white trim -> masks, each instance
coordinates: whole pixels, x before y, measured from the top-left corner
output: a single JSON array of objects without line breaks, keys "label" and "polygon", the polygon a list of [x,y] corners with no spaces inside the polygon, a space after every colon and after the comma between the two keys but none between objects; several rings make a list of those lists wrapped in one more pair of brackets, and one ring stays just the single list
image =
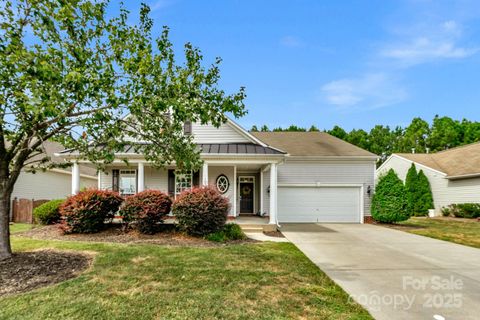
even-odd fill
[{"label": "white trim", "polygon": [[346,161],[355,161],[359,160],[370,161],[376,161],[380,157],[376,156],[296,156],[287,154],[286,156],[288,161],[312,161],[325,160]]},{"label": "white trim", "polygon": [[71,194],[74,195],[78,194],[78,193],[80,190],[80,172],[79,165],[76,161],[75,163],[74,161],[71,174]]},{"label": "white trim", "polygon": [[102,172],[98,171],[97,176],[98,176],[97,181],[97,189],[100,190],[101,190],[102,183],[101,178],[101,173]]},{"label": "white trim", "polygon": [[[346,183],[338,183],[340,184],[332,183],[306,183],[304,184],[278,184],[278,187],[310,187],[308,188],[314,187],[319,188],[328,187],[333,188],[331,187],[346,188],[358,188],[360,193],[359,196],[360,215],[358,223],[364,224],[365,214],[365,210],[364,206],[365,204],[364,199],[365,193],[364,184],[360,184],[354,183],[350,184]],[[339,222],[331,221],[330,223],[351,223],[349,222],[345,222],[337,221]]]},{"label": "white trim", "polygon": [[234,178],[233,189],[234,187],[233,194],[233,204],[234,202],[233,215],[235,217],[237,217],[237,186],[236,188],[237,180],[237,166],[235,165],[233,166],[234,172]]},{"label": "white trim", "polygon": [[[249,175],[243,175],[243,174],[238,176],[238,190],[242,190],[240,188],[240,184],[243,183],[253,183],[253,191],[252,189],[253,195],[253,212],[244,212],[242,213],[251,214],[249,213],[254,214],[256,213],[256,201],[255,203],[256,197],[255,195],[256,191],[256,181],[255,176]],[[240,178],[244,178],[242,177],[252,178],[253,180],[252,182],[248,182],[244,181],[245,182],[240,182]],[[239,205],[240,209],[239,214],[242,214],[241,209],[241,199],[239,199]]]},{"label": "white trim", "polygon": [[227,117],[227,123],[229,123],[232,127],[235,130],[246,138],[252,142],[259,144],[264,147],[267,147],[268,145],[259,139],[254,136],[245,129],[242,127],[237,123],[231,119],[232,118]]},{"label": "white trim", "polygon": [[452,176],[446,176],[447,179],[452,180],[456,180],[472,178],[480,177],[480,173],[473,173],[469,174],[460,175]]},{"label": "white trim", "polygon": [[259,180],[260,197],[259,201],[260,211],[259,209],[260,214],[263,214],[264,210],[264,202],[263,185],[263,174],[264,170],[260,170],[260,182]]},{"label": "white trim", "polygon": [[397,154],[392,154],[376,171],[376,173],[380,172],[383,167],[394,157],[395,157],[408,162],[410,163],[414,163],[415,165],[432,171],[442,175],[445,176],[447,176],[447,174],[438,170],[434,169],[430,167],[403,157]]},{"label": "white trim", "polygon": [[270,198],[269,219],[269,224],[278,224],[277,211],[277,165],[276,163],[272,163],[270,167]]},{"label": "white trim", "polygon": [[137,187],[136,194],[145,190],[145,178],[144,163],[140,162],[139,164],[138,162],[137,179]]},{"label": "white trim", "polygon": [[[72,173],[71,171],[68,171],[55,168],[50,168],[52,169],[47,169],[46,172],[52,171],[50,172],[52,172],[64,174],[69,175],[73,174]],[[85,174],[81,174],[80,172],[80,177],[83,178],[95,180],[99,179],[97,177]],[[78,163],[80,163],[79,161]]]},{"label": "white trim", "polygon": [[208,186],[209,182],[208,171],[208,163],[206,162],[204,162],[202,168],[202,180],[201,182],[202,186]]}]

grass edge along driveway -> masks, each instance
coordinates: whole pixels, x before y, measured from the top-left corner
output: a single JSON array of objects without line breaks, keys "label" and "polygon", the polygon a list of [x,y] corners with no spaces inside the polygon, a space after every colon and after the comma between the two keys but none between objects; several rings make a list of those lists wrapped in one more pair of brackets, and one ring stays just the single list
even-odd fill
[{"label": "grass edge along driveway", "polygon": [[357,304],[350,302],[347,294],[321,271],[293,245],[288,243],[267,243],[234,245],[209,248],[176,247],[56,241],[42,241],[13,236],[14,251],[21,251],[45,248],[93,252],[96,257],[92,268],[78,278],[23,294],[0,298],[0,319],[7,319],[218,319],[372,319],[367,311]]},{"label": "grass edge along driveway", "polygon": [[464,219],[440,217],[433,218],[423,217],[413,217],[406,221],[398,223],[396,226],[400,230],[415,234],[429,237],[437,239],[477,248],[480,248],[480,222],[475,219]]}]

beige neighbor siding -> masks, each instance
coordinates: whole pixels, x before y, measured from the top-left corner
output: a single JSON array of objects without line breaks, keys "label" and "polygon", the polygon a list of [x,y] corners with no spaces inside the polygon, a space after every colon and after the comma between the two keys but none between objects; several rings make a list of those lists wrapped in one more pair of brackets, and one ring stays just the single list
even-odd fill
[{"label": "beige neighbor siding", "polygon": [[192,133],[194,136],[194,141],[197,143],[241,143],[252,142],[249,140],[235,129],[228,123],[223,124],[218,128],[212,125],[202,125],[198,123],[192,123]]},{"label": "beige neighbor siding", "polygon": [[278,184],[314,184],[318,183],[323,184],[361,184],[364,188],[364,215],[369,217],[370,213],[371,196],[366,193],[369,185],[373,193],[374,188],[375,168],[375,161],[289,161],[287,160],[285,164],[278,167]]},{"label": "beige neighbor siding", "polygon": [[[453,203],[480,203],[480,178],[453,180],[446,179],[444,174],[428,168],[419,164],[416,164],[417,171],[418,170],[422,169],[430,183],[434,200],[435,210],[437,214],[441,212],[441,208]],[[398,174],[399,178],[405,181],[407,173],[410,167],[412,162],[409,160],[395,156],[392,156],[377,172],[377,178],[386,173],[389,169],[393,169]]]},{"label": "beige neighbor siding", "polygon": [[[35,174],[26,172],[21,173],[14,187],[12,197],[31,199],[59,199],[64,198],[71,194],[71,173],[62,173],[50,171],[45,172],[36,172]],[[97,179],[89,179],[81,176],[80,187],[83,188],[97,188]]]}]

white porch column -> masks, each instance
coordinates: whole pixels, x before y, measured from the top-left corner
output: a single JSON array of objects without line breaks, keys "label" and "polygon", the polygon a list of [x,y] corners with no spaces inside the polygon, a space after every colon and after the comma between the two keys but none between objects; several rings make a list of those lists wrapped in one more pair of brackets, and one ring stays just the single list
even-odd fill
[{"label": "white porch column", "polygon": [[101,178],[102,174],[101,170],[98,170],[97,177],[97,189],[100,190],[101,190],[102,182]]},{"label": "white porch column", "polygon": [[264,210],[264,196],[263,179],[264,179],[263,174],[263,170],[265,169],[261,169],[260,172],[260,179],[259,183],[260,195],[260,208],[259,210],[260,214],[263,214]]},{"label": "white porch column", "polygon": [[233,180],[233,213],[234,217],[237,217],[237,205],[238,203],[237,198],[238,200],[237,193],[237,167],[236,165],[232,168],[234,169]]},{"label": "white porch column", "polygon": [[77,162],[75,162],[73,163],[72,172],[72,181],[71,179],[72,185],[71,184],[72,189],[71,191],[72,195],[73,195],[77,194],[80,190],[80,171],[79,166]]},{"label": "white porch column", "polygon": [[203,164],[202,171],[202,186],[208,186],[209,182],[208,175],[208,163],[204,162]]},{"label": "white porch column", "polygon": [[145,187],[144,178],[144,163],[140,162],[138,163],[137,182],[137,193],[140,192],[144,191]]},{"label": "white porch column", "polygon": [[273,162],[270,166],[270,196],[269,219],[269,223],[272,224],[276,224],[277,222],[277,168],[277,164]]}]

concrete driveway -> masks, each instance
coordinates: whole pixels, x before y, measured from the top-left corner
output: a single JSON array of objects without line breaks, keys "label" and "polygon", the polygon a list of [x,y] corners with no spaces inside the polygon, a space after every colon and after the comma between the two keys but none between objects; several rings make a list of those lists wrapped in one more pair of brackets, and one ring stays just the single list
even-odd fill
[{"label": "concrete driveway", "polygon": [[480,319],[480,249],[455,244],[382,227],[366,224],[284,224],[281,229],[286,238],[292,242],[322,270],[346,291],[353,299],[361,304],[377,319]]}]

